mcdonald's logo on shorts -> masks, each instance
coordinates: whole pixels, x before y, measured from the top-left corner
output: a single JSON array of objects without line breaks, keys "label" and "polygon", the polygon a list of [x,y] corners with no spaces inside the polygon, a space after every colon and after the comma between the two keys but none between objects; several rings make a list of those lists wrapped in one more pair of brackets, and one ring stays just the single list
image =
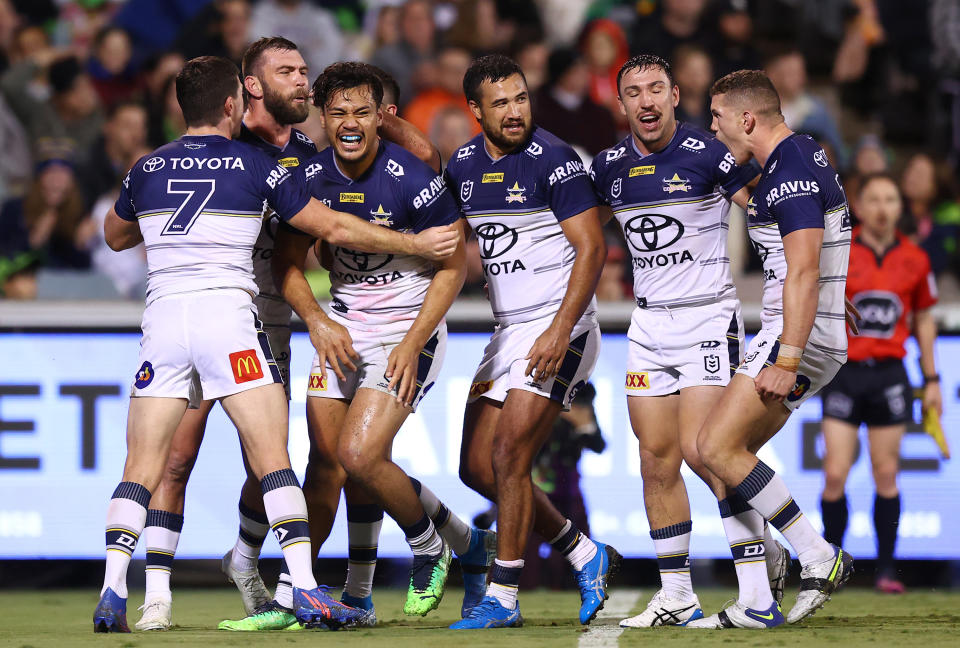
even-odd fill
[{"label": "mcdonald's logo on shorts", "polygon": [[648,372],[626,372],[625,388],[629,390],[645,390],[650,388],[649,377]]},{"label": "mcdonald's logo on shorts", "polygon": [[229,358],[235,381],[238,384],[261,379],[264,375],[255,350],[249,349],[242,351],[236,352],[229,354]]},{"label": "mcdonald's logo on shorts", "polygon": [[308,387],[308,391],[327,391],[327,382],[321,374],[317,373],[311,373],[309,378]]}]

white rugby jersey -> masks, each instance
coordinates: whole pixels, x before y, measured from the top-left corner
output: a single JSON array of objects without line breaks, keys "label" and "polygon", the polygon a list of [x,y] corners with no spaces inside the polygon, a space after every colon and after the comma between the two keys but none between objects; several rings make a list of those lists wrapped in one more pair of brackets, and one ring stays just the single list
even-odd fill
[{"label": "white rugby jersey", "polygon": [[[571,147],[541,128],[535,127],[529,142],[495,161],[486,150],[482,134],[475,137],[457,151],[446,169],[447,182],[477,238],[494,318],[501,325],[554,316],[566,292],[576,252],[563,233],[560,222],[598,205],[597,200],[583,163]],[[596,311],[595,298],[586,309],[585,315]]]},{"label": "white rugby jersey", "polygon": [[[259,317],[264,324],[270,326],[289,326],[293,310],[279,292],[274,282],[271,265],[276,232],[280,219],[272,209],[265,206],[261,230],[253,251],[253,271],[258,290],[256,303]],[[262,151],[284,167],[295,172],[299,166],[318,152],[311,139],[298,130],[293,128],[287,145],[281,148],[265,141],[242,124],[240,135],[237,140],[248,144]]]},{"label": "white rugby jersey", "polygon": [[846,361],[847,343],[844,294],[851,237],[851,222],[844,192],[837,173],[830,164],[823,149],[809,135],[793,134],[779,143],[766,162],[760,181],[748,204],[748,228],[750,239],[762,260],[764,276],[762,327],[782,329],[783,304],[782,297],[784,281],[788,268],[784,254],[782,237],[795,230],[807,228],[822,228],[824,232],[820,260],[819,297],[816,318],[807,344],[835,357],[840,362]]},{"label": "white rugby jersey", "polygon": [[601,201],[612,207],[631,253],[635,296],[639,306],[646,308],[679,307],[701,305],[736,296],[727,250],[730,198],[760,172],[755,166],[739,167],[725,145],[701,130],[679,123],[673,137],[663,150],[644,156],[638,151],[631,135],[595,157],[590,171]]},{"label": "white rugby jersey", "polygon": [[148,268],[147,303],[166,295],[216,288],[240,288],[255,296],[258,290],[253,274],[252,252],[260,232],[264,204],[271,206],[283,220],[288,220],[305,207],[310,197],[302,183],[297,181],[286,168],[248,145],[216,135],[185,136],[160,148],[137,161],[124,180],[115,209],[121,219],[138,222],[145,244]]},{"label": "white rugby jersey", "polygon": [[[403,232],[419,232],[430,227],[448,225],[458,220],[459,212],[442,178],[426,164],[398,145],[381,140],[377,155],[369,169],[354,181],[337,169],[333,147],[329,147],[303,164],[307,188],[311,194],[336,210],[350,213],[369,222]],[[332,245],[333,259],[330,309],[359,329],[376,331],[381,326],[395,322],[414,320],[419,313],[436,269],[435,263],[419,256],[367,253]]]}]

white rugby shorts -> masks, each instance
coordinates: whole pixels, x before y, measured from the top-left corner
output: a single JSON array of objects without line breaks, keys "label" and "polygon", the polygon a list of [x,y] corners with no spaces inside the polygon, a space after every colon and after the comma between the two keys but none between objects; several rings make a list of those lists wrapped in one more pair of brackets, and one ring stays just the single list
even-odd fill
[{"label": "white rugby shorts", "polygon": [[714,304],[673,309],[634,309],[628,333],[628,354],[624,389],[627,396],[659,396],[671,394],[688,387],[699,386],[726,386],[740,361],[744,344],[743,324],[738,299],[726,299]]},{"label": "white rugby shorts", "polygon": [[203,400],[214,400],[260,386],[282,382],[281,374],[273,358],[267,336],[260,324],[250,294],[241,289],[230,288],[195,291],[161,297],[149,304],[144,311],[139,366],[131,390],[131,397],[154,397],[185,398],[194,408]]},{"label": "white rugby shorts", "polygon": [[529,391],[560,403],[566,410],[578,391],[589,379],[598,359],[600,347],[600,329],[594,313],[581,318],[572,331],[570,342],[557,373],[543,382],[536,382],[532,376],[523,375],[529,361],[526,357],[536,340],[549,326],[553,320],[552,316],[527,322],[498,325],[484,351],[483,357],[470,387],[468,403],[483,397],[502,403],[511,389],[519,389]]},{"label": "white rugby shorts", "polygon": [[[343,370],[346,380],[341,382],[328,362],[326,380],[321,374],[318,357],[315,353],[308,384],[307,397],[314,397],[352,400],[359,388],[367,388],[395,395],[398,390],[388,388],[390,380],[385,377],[390,353],[402,341],[412,322],[407,321],[385,326],[375,332],[350,328],[350,321],[331,315],[334,320],[347,328],[351,336],[353,347],[360,357],[353,363],[358,367],[356,371]],[[445,321],[440,323],[421,351],[418,362],[415,393],[412,403],[412,411],[416,411],[418,405],[435,382],[442,366],[446,348],[447,332]]]},{"label": "white rugby shorts", "polygon": [[[842,365],[840,361],[820,350],[808,345],[804,350],[797,373],[797,383],[784,401],[784,405],[792,412],[832,381]],[[746,355],[737,372],[755,379],[762,369],[775,363],[779,350],[780,328],[761,330],[751,342]]]}]

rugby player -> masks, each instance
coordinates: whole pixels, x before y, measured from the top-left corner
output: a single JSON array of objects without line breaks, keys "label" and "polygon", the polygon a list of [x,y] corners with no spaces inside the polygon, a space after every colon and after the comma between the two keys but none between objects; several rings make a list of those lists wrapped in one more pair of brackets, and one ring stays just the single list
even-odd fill
[{"label": "rugby player", "polygon": [[936,282],[926,253],[896,229],[904,206],[896,180],[882,173],[863,178],[854,208],[861,225],[854,232],[845,294],[861,312],[860,334],[849,335],[848,361],[823,391],[824,485],[821,502],[825,539],[840,546],[847,527],[848,513],[845,482],[858,453],[858,432],[861,424],[866,424],[875,491],[873,517],[878,556],[876,586],[880,592],[903,593],[904,586],[897,576],[894,559],[901,504],[897,481],[901,440],[913,415],[913,390],[904,366],[905,342],[912,330],[920,352],[919,362],[923,377],[922,411],[942,415],[942,399],[934,351],[937,328],[931,309],[937,300]]},{"label": "rugby player", "polygon": [[[446,333],[442,318],[459,289],[464,269],[454,254],[438,272],[430,262],[411,256],[365,254],[341,246],[326,251],[325,265],[331,268],[332,291],[331,318],[318,305],[303,275],[304,260],[314,240],[283,227],[278,234],[273,267],[285,297],[308,326],[317,351],[309,385],[307,410],[311,449],[304,489],[320,519],[312,529],[312,536],[324,541],[333,524],[342,487],[349,473],[348,520],[351,537],[351,573],[375,551],[379,524],[369,538],[373,546],[353,546],[358,524],[368,521],[371,511],[382,517],[384,498],[337,455],[346,438],[360,437],[362,459],[373,463],[362,472],[377,475],[383,471],[374,458],[388,462],[394,435],[431,385],[442,361]],[[438,221],[457,223],[459,212],[435,171],[398,146],[377,138],[383,89],[373,67],[360,63],[338,63],[326,69],[314,84],[314,102],[323,110],[324,124],[331,147],[305,163],[307,183],[312,194],[323,202],[340,206],[373,223],[399,230],[420,230]],[[435,608],[441,598],[449,564],[449,549],[445,554],[431,517],[466,564],[474,562],[485,568],[493,534],[470,529],[417,481],[403,477],[402,484],[419,504],[413,522],[430,530],[426,537],[417,539],[424,531],[405,529],[416,557],[405,612],[422,615]],[[225,621],[220,627],[233,630],[268,630],[286,628],[295,620],[279,595],[277,602],[240,621]],[[403,370],[410,371],[409,362],[418,361],[409,388],[417,393],[400,403],[389,397],[388,366],[406,353]],[[375,624],[370,590],[372,566],[363,582],[348,582],[342,600],[371,612],[360,623]],[[375,497],[373,505],[354,503],[359,490]],[[410,343],[419,344],[418,354],[412,356],[403,349]],[[351,590],[354,585],[366,587],[363,594]],[[423,190],[436,194],[429,200]]]},{"label": "rugby player", "polygon": [[[258,39],[245,52],[242,65],[247,106],[238,140],[260,149],[286,168],[294,169],[317,153],[313,141],[291,125],[307,119],[309,87],[306,65],[296,45],[287,39],[271,37]],[[215,401],[207,400],[185,413],[172,442],[170,455],[161,483],[152,496],[143,538],[147,546],[146,592],[142,616],[136,627],[141,630],[164,630],[171,624],[170,574],[183,522],[185,489],[202,442],[206,421]],[[223,557],[223,570],[239,589],[248,614],[272,600],[257,571],[257,560],[268,529],[257,479],[251,476],[244,485],[239,504],[240,536],[234,548]],[[290,323],[292,312],[275,287],[270,267],[274,240],[280,219],[268,208],[253,253],[253,270],[258,289],[254,302],[289,397]],[[436,155],[435,148],[409,124],[392,116],[385,119],[383,129],[386,137],[400,141],[431,159]],[[308,506],[311,510],[310,488],[304,488]],[[323,540],[312,536],[311,541],[316,548]]]},{"label": "rugby player", "polygon": [[145,240],[149,265],[147,303],[139,369],[132,388],[127,431],[128,454],[122,479],[107,510],[105,583],[93,618],[97,632],[129,632],[126,621],[126,573],[133,550],[145,525],[151,493],[160,482],[174,433],[190,401],[218,398],[237,427],[252,472],[261,480],[266,518],[278,537],[293,575],[295,616],[305,625],[340,625],[355,619],[360,612],[337,603],[318,588],[313,578],[305,503],[286,451],[286,408],[280,377],[251,299],[257,293],[252,271],[252,255],[264,201],[293,225],[338,244],[353,243],[374,253],[390,249],[441,257],[450,256],[449,232],[438,228],[424,236],[405,236],[378,228],[328,208],[313,199],[287,169],[247,145],[230,140],[239,132],[244,108],[237,67],[222,57],[201,57],[188,62],[176,79],[177,96],[188,126],[187,135],[139,160],[124,180],[119,199],[105,219],[105,238],[112,249],[122,250]]},{"label": "rugby player", "polygon": [[[680,625],[704,615],[691,584],[689,550],[692,523],[687,492],[680,471],[683,460],[723,501],[726,487],[704,467],[696,447],[698,431],[741,360],[743,326],[727,253],[728,217],[731,199],[744,207],[749,197],[746,186],[759,172],[752,166],[738,167],[727,147],[705,132],[676,121],[675,112],[680,93],[667,61],[655,55],[637,55],[626,62],[617,74],[620,106],[630,125],[631,135],[595,157],[591,169],[607,218],[616,215],[633,258],[634,291],[637,305],[631,320],[625,389],[632,428],[640,444],[644,501],[663,585],[642,613],[619,623],[624,627]],[[776,576],[782,579],[790,565],[789,554],[774,544],[773,559]],[[757,533],[763,536],[763,520],[756,516]]]},{"label": "rugby player", "polygon": [[608,576],[616,571],[621,558],[614,548],[593,541],[574,528],[531,481],[532,462],[552,429],[553,422],[588,379],[597,359],[600,335],[593,296],[606,253],[597,211],[597,200],[584,166],[572,148],[551,134],[533,126],[527,83],[519,66],[507,57],[492,55],[475,60],[463,78],[464,93],[483,132],[460,148],[446,168],[448,183],[478,240],[496,326],[470,388],[464,422],[460,472],[465,484],[497,503],[497,556],[485,598],[454,629],[501,627],[523,624],[517,600],[518,579],[531,526],[568,559],[576,574],[581,594],[580,622],[588,624],[604,603]]},{"label": "rugby player", "polygon": [[[719,79],[711,89],[712,127],[740,165],[754,157],[763,167],[761,178],[748,204],[748,233],[763,262],[764,284],[761,332],[752,340],[747,355],[700,431],[697,444],[704,464],[738,497],[726,501],[733,512],[751,507],[782,533],[793,547],[802,566],[800,592],[785,621],[793,624],[814,613],[852,573],[853,557],[821,537],[795,503],[782,479],[756,456],[756,450],[776,433],[795,409],[829,382],[846,360],[847,342],[844,292],[850,241],[850,218],[843,188],[823,149],[811,137],[793,133],[784,122],[776,89],[762,72],[741,70]],[[738,600],[716,615],[687,624],[699,628],[769,628],[785,622],[779,605],[771,595],[762,561],[757,560],[764,540],[755,536],[733,547],[740,589]]]}]

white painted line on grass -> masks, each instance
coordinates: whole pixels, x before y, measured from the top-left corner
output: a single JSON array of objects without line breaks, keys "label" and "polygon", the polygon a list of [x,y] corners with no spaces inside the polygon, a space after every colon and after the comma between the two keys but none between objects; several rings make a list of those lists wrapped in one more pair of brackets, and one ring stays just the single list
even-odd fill
[{"label": "white painted line on grass", "polygon": [[641,591],[632,589],[616,589],[610,592],[610,598],[586,631],[580,637],[578,641],[578,648],[604,648],[617,646],[618,638],[624,630],[618,624],[621,619],[626,618],[641,596]]}]

